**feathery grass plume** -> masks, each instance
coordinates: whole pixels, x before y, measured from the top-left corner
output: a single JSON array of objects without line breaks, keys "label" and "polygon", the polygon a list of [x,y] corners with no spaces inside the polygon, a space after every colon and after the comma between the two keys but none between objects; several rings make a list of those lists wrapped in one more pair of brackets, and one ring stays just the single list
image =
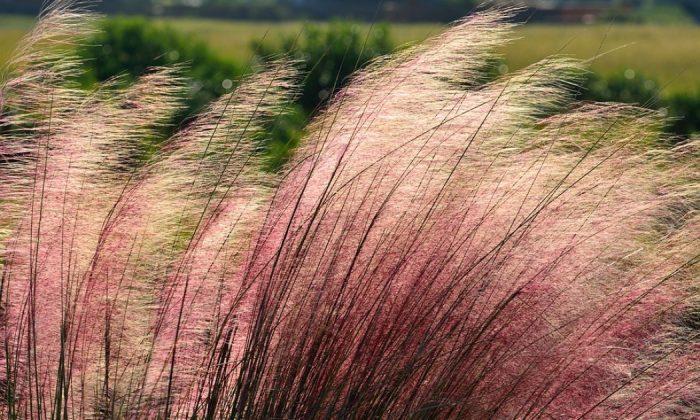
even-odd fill
[{"label": "feathery grass plume", "polygon": [[[52,128],[51,121],[55,127],[66,121],[66,116],[82,102],[85,96],[69,79],[80,69],[80,63],[67,46],[88,34],[92,15],[74,9],[74,3],[67,1],[57,1],[48,6],[34,28],[19,45],[0,75],[0,129],[4,136],[0,152],[2,160],[9,163],[26,162],[38,158],[35,148],[37,142],[41,141]],[[12,197],[12,200],[2,200],[3,213],[7,215],[14,209],[11,204],[19,200],[26,199],[33,177],[27,171],[28,165],[3,165],[2,170],[3,181],[11,177],[13,188],[2,189],[3,198]],[[18,214],[13,211],[11,221],[16,221]],[[16,172],[22,168],[26,172]],[[20,184],[26,188],[18,188]]]},{"label": "feathery grass plume", "polygon": [[698,271],[700,234],[697,139],[669,149],[660,134],[664,118],[652,111],[621,104],[575,104],[573,92],[586,68],[579,62],[555,56],[496,81],[482,82],[495,49],[509,38],[511,9],[478,12],[424,44],[381,59],[357,75],[314,120],[300,149],[279,177],[263,173],[255,142],[296,93],[294,64],[281,62],[243,81],[238,89],[215,102],[148,162],[134,162],[137,150],[181,105],[184,84],[177,69],[156,69],[123,91],[110,82],[89,93],[70,83],[81,64],[54,43],[76,43],[87,29],[80,25],[88,15],[64,0],[53,4],[19,51],[1,89],[6,132],[1,140],[0,184],[3,234],[2,321],[2,413],[9,418],[70,418],[469,417],[646,417],[699,415]]},{"label": "feathery grass plume", "polygon": [[[99,263],[104,244],[103,238],[110,229],[109,218],[125,187],[126,174],[119,170],[123,156],[128,155],[131,147],[148,135],[177,108],[179,85],[169,69],[146,77],[129,91],[114,96],[108,90],[77,96],[77,91],[48,87],[48,94],[67,97],[46,103],[46,122],[36,122],[34,127],[47,127],[35,135],[40,138],[31,143],[30,161],[19,165],[33,181],[26,189],[27,207],[10,242],[7,263],[3,275],[3,296],[5,352],[2,366],[12,395],[6,395],[12,413],[15,398],[27,398],[29,405],[21,405],[15,415],[35,417],[67,413],[71,387],[79,387],[89,401],[96,378],[89,374],[89,368],[98,358],[111,296],[109,276],[117,277],[116,273],[102,270]],[[69,103],[74,95],[82,101],[60,109],[65,119],[53,119],[53,106],[57,103]],[[83,412],[83,400],[77,400],[80,404],[72,409]],[[22,184],[27,180],[17,177]]]},{"label": "feathery grass plume", "polygon": [[[590,412],[603,416],[651,407],[653,398],[614,400],[616,396],[653,379],[635,378],[649,360],[647,343],[662,340],[664,322],[682,313],[697,271],[697,235],[675,232],[659,238],[644,235],[660,219],[669,216],[668,202],[686,199],[670,181],[676,175],[673,154],[655,150],[660,117],[648,111],[616,105],[579,106],[569,103],[579,64],[553,57],[503,80],[477,87],[465,82],[474,77],[508,26],[501,11],[477,14],[427,44],[360,74],[315,122],[311,134],[293,162],[275,198],[249,274],[261,279],[256,318],[233,396],[233,411],[244,417],[308,417],[335,415],[403,417],[574,416]],[[691,384],[697,370],[684,373]],[[660,402],[652,409],[663,412],[666,403]],[[656,359],[671,359],[656,351]],[[563,113],[540,119],[555,110]]]},{"label": "feathery grass plume", "polygon": [[[172,287],[166,283],[168,263],[179,261],[172,249],[183,246],[177,236],[187,237],[200,229],[197,240],[206,242],[212,253],[201,258],[217,255],[205,233],[215,222],[221,228],[248,218],[242,203],[258,201],[254,163],[251,138],[260,133],[262,120],[275,113],[293,91],[288,89],[293,70],[281,64],[273,71],[252,79],[231,96],[225,98],[171,142],[163,158],[134,174],[132,159],[134,147],[154,133],[150,130],[168,119],[178,108],[183,86],[173,70],[163,69],[146,76],[122,94],[107,86],[92,95],[80,94],[81,103],[66,107],[67,117],[47,136],[52,142],[41,159],[36,159],[38,176],[31,188],[41,184],[41,194],[33,195],[30,222],[44,225],[34,237],[20,228],[12,240],[14,253],[5,271],[7,323],[5,327],[8,384],[20,381],[14,378],[23,373],[36,379],[37,384],[12,391],[28,399],[14,408],[14,401],[8,401],[9,409],[30,415],[61,414],[61,410],[82,416],[96,413],[118,415],[139,397],[137,387],[143,382],[150,350],[151,320],[161,290]],[[32,368],[33,351],[24,356],[23,343],[40,339],[38,358],[42,366]],[[39,318],[38,333],[28,333],[24,324],[25,312],[31,312],[31,329]],[[26,310],[26,303],[36,293],[41,301],[37,309]],[[49,210],[36,212],[33,207]]]},{"label": "feathery grass plume", "polygon": [[[247,289],[237,270],[268,195],[272,181],[261,171],[254,140],[265,129],[265,121],[277,115],[295,92],[291,84],[296,73],[292,65],[280,62],[271,69],[243,81],[235,91],[217,101],[196,121],[172,140],[160,160],[146,168],[146,174],[130,194],[140,208],[127,208],[120,216],[127,220],[125,235],[134,231],[132,223],[140,224],[137,231],[158,227],[157,234],[145,236],[138,242],[155,252],[146,261],[161,264],[163,269],[153,266],[148,267],[139,275],[159,285],[156,291],[156,311],[153,317],[153,343],[146,356],[149,363],[144,392],[139,399],[169,402],[172,396],[177,409],[185,409],[190,400],[182,401],[181,393],[195,393],[197,381],[205,378],[209,346],[224,327],[230,324],[232,315],[220,313],[225,309],[231,311]],[[115,245],[123,244],[122,238],[116,238]],[[161,243],[147,243],[154,239]]]}]

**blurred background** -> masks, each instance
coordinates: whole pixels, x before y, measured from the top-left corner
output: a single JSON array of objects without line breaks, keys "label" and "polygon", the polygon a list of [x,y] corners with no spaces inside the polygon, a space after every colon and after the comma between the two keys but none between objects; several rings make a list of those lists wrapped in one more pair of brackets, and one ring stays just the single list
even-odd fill
[{"label": "blurred background", "polygon": [[[268,154],[268,170],[275,170],[283,164],[302,135],[305,124],[335,89],[341,87],[351,73],[374,58],[441,32],[448,23],[470,13],[480,2],[471,0],[104,0],[89,6],[107,16],[99,21],[100,32],[84,42],[78,53],[86,59],[86,69],[79,81],[87,88],[100,81],[119,76],[122,83],[129,83],[152,66],[185,63],[189,86],[187,108],[174,122],[174,126],[184,124],[210,100],[234,88],[239,79],[280,54],[290,54],[301,60],[307,75],[302,82],[302,94],[287,114],[280,117],[262,142]],[[700,131],[700,0],[526,0],[518,3],[526,6],[515,20],[526,23],[517,29],[515,40],[500,51],[502,56],[489,71],[493,78],[518,69],[553,54],[561,54],[586,59],[607,53],[595,59],[579,93],[581,99],[628,102],[660,110],[671,117],[667,130],[678,143]],[[44,0],[0,0],[0,64],[7,63],[17,42],[30,28]]]}]

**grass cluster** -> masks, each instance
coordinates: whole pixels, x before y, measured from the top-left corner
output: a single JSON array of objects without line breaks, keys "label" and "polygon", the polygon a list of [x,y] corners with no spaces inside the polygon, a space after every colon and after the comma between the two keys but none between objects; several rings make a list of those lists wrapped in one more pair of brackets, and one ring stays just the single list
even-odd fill
[{"label": "grass cluster", "polygon": [[0,256],[0,415],[4,418],[183,418],[634,418],[697,417],[700,413],[700,332],[697,320],[700,261],[700,144],[694,139],[670,146],[663,132],[664,116],[653,110],[615,103],[579,103],[576,98],[587,65],[558,55],[494,79],[486,73],[512,34],[511,9],[482,10],[421,44],[376,61],[353,76],[312,119],[295,152],[277,175],[260,170],[265,162],[257,141],[285,114],[299,93],[300,64],[284,57],[272,62],[206,107],[201,114],[175,132],[149,160],[134,166],[133,151],[181,111],[188,86],[180,67],[160,66],[127,84],[116,78],[86,91],[75,82],[85,63],[63,44],[79,42],[91,29],[91,17],[69,0],[54,1],[14,54],[0,84],[0,208],[5,229]]}]

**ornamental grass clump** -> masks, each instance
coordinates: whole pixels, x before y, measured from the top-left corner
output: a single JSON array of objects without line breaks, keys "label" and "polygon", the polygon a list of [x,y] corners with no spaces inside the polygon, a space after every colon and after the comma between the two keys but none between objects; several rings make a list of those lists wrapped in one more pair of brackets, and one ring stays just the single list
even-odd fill
[{"label": "ornamental grass clump", "polygon": [[154,158],[145,163],[136,158],[141,140],[153,137],[182,107],[187,85],[178,68],[156,68],[127,88],[115,80],[86,92],[73,83],[82,63],[64,46],[78,43],[88,33],[90,15],[66,0],[50,5],[11,61],[1,86],[2,114],[0,205],[2,209],[1,410],[5,418],[307,418],[319,417],[590,418],[700,416],[700,361],[698,279],[700,240],[698,142],[689,140],[670,149],[662,133],[664,118],[654,111],[622,104],[574,102],[586,64],[555,56],[489,83],[482,82],[497,48],[509,39],[511,9],[476,12],[429,41],[378,60],[355,76],[313,120],[299,149],[279,174],[262,171],[264,156],[255,145],[298,93],[296,64],[281,58],[211,105],[195,120],[172,137]]}]

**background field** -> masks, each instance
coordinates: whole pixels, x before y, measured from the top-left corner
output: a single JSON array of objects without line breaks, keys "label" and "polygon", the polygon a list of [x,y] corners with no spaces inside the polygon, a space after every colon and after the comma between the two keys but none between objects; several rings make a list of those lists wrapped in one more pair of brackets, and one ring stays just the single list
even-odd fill
[{"label": "background field", "polygon": [[5,63],[15,46],[22,36],[32,25],[33,19],[24,17],[2,16],[0,14],[0,63]]},{"label": "background field", "polygon": [[[668,85],[665,92],[694,91],[700,89],[700,27],[694,26],[624,25],[526,25],[516,31],[516,39],[502,50],[510,69],[517,69],[553,54],[563,54],[585,59],[594,57],[599,51],[608,53],[594,62],[592,69],[602,75],[620,74],[629,69],[656,79],[663,85]],[[160,25],[167,25],[206,41],[215,52],[226,58],[244,61],[251,56],[250,46],[252,40],[264,38],[272,41],[284,34],[297,34],[305,25],[301,22],[269,23],[261,22],[222,21],[199,19],[162,19],[155,22]],[[31,27],[32,19],[18,17],[0,16],[0,62],[5,62],[21,35]],[[438,24],[391,24],[392,39],[398,46],[422,40],[431,35],[439,33],[444,27]],[[367,30],[369,25],[361,24]]]}]

